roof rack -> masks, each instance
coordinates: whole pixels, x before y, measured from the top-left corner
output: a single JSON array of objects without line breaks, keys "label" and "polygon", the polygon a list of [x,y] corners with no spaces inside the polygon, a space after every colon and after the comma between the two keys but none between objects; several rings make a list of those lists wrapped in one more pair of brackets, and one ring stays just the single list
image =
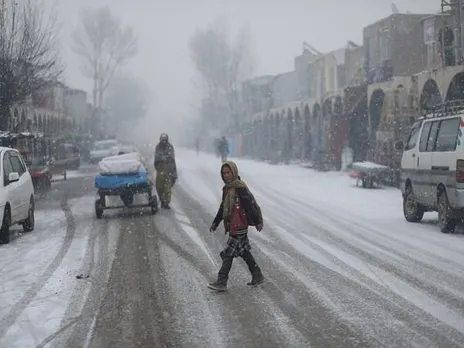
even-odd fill
[{"label": "roof rack", "polygon": [[464,99],[459,99],[455,100],[447,101],[446,102],[429,107],[422,107],[423,112],[422,119],[434,118],[455,115],[464,110]]}]

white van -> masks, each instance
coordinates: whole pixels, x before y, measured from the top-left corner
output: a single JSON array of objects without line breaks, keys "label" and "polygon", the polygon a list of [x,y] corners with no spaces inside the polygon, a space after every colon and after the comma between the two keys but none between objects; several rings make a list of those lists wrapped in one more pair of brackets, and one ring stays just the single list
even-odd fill
[{"label": "white van", "polygon": [[401,187],[403,198],[403,210],[406,220],[410,222],[421,222],[425,211],[438,211],[440,230],[444,233],[454,232],[456,225],[464,215],[464,140],[463,136],[464,126],[464,104],[461,100],[460,105],[454,106],[449,104],[438,108],[432,113],[418,120],[412,127],[406,144],[399,142],[396,147],[403,150],[401,165]]}]

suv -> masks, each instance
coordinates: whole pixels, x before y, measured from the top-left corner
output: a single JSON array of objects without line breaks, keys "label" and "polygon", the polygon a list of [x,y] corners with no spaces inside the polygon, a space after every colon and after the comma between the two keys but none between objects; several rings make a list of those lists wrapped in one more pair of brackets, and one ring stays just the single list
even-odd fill
[{"label": "suv", "polygon": [[10,227],[16,224],[22,224],[24,232],[30,232],[34,230],[35,221],[34,216],[35,203],[34,198],[34,191],[31,176],[23,159],[18,151],[10,148],[0,147],[0,170],[0,219],[1,223],[0,232],[0,243],[9,243],[10,239]]},{"label": "suv", "polygon": [[421,222],[425,211],[437,211],[440,230],[444,233],[454,232],[457,223],[464,215],[464,140],[463,136],[464,128],[464,102],[460,101],[445,104],[438,107],[431,113],[417,121],[412,127],[406,145],[401,142],[396,144],[397,149],[403,149],[401,164],[401,189],[403,197],[403,210],[406,220],[410,222]]}]

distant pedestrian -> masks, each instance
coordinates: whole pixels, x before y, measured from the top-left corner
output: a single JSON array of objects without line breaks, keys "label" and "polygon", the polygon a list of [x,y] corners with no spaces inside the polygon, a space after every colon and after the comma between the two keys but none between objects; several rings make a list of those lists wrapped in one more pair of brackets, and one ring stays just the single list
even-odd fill
[{"label": "distant pedestrian", "polygon": [[234,258],[241,257],[246,263],[252,275],[252,281],[246,284],[252,286],[261,284],[264,280],[261,270],[250,251],[251,247],[248,238],[248,226],[255,226],[258,231],[262,231],[263,225],[263,220],[261,210],[254,197],[247,186],[241,179],[238,173],[238,169],[235,163],[231,161],[226,161],[221,167],[221,175],[225,184],[223,188],[222,197],[222,201],[216,216],[209,231],[214,232],[217,228],[221,221],[224,221],[225,232],[229,234],[226,246],[220,254],[222,261],[222,266],[218,273],[217,281],[213,283],[208,284],[208,288],[217,291],[226,291],[229,273],[231,269]]},{"label": "distant pedestrian", "polygon": [[219,145],[219,149],[218,149],[221,156],[221,160],[224,164],[227,160],[229,153],[229,144],[227,139],[224,135],[220,140]]},{"label": "distant pedestrian", "polygon": [[174,148],[170,142],[167,134],[163,133],[160,137],[160,141],[157,145],[155,151],[155,156],[154,165],[156,172],[156,189],[161,203],[161,207],[165,209],[170,209],[170,205],[172,188],[177,180],[177,171]]}]

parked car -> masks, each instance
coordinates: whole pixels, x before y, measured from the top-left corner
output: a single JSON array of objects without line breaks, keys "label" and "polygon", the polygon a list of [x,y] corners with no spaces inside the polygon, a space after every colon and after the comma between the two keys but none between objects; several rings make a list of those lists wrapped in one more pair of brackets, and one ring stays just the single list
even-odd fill
[{"label": "parked car", "polygon": [[456,225],[464,216],[464,140],[463,136],[464,128],[464,103],[461,101],[441,106],[426,116],[418,120],[412,127],[408,139],[404,145],[401,141],[396,144],[397,149],[403,149],[401,164],[401,187],[403,198],[403,209],[406,220],[410,222],[421,222],[425,211],[437,211],[440,230],[444,233],[454,232]]},{"label": "parked car", "polygon": [[1,172],[0,179],[0,219],[1,223],[0,232],[0,243],[9,243],[10,239],[10,227],[17,224],[21,224],[25,232],[30,232],[34,230],[35,223],[34,214],[35,207],[34,190],[31,176],[23,159],[18,151],[10,148],[0,147]]},{"label": "parked car", "polygon": [[119,145],[117,140],[113,139],[107,139],[109,140],[105,140],[97,141],[94,143],[93,148],[90,152],[90,162],[93,163],[97,163],[103,159],[103,158],[117,154],[118,146]]}]

